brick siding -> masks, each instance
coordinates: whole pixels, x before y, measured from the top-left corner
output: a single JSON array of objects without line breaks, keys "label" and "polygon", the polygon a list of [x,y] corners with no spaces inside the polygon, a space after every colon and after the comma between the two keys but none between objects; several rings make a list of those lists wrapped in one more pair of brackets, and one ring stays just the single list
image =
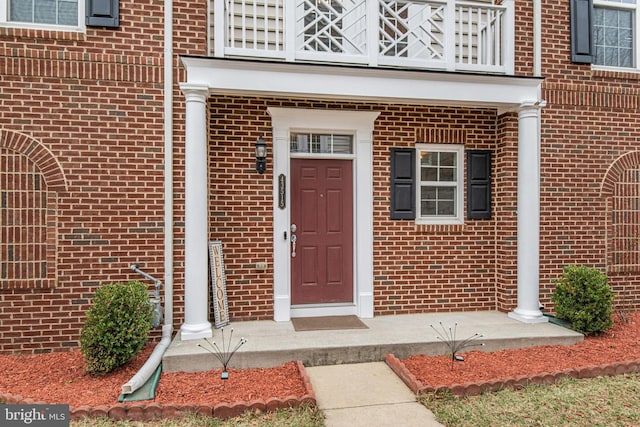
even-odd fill
[{"label": "brick siding", "polygon": [[[380,111],[373,134],[374,272],[374,309],[376,315],[459,310],[511,310],[516,307],[517,241],[517,114],[489,109],[247,97],[213,96],[209,100],[209,192],[210,238],[223,240],[231,320],[268,319],[273,317],[272,222],[272,158],[264,175],[255,174],[253,152],[255,139],[262,134],[270,145],[272,138],[267,106]],[[0,148],[12,156],[26,156],[42,173],[47,194],[48,224],[55,223],[54,238],[47,237],[47,254],[55,246],[51,286],[0,285],[0,352],[41,352],[75,347],[93,293],[100,284],[141,278],[127,268],[135,262],[155,277],[163,278],[164,249],[162,1],[120,1],[122,26],[117,29],[88,28],[85,34],[0,28]],[[637,74],[596,70],[569,62],[569,2],[542,1],[544,30],[542,63],[544,108],[541,129],[541,233],[540,262],[541,301],[550,312],[553,281],[567,264],[584,264],[608,271],[608,228],[611,220],[612,198],[603,190],[615,162],[639,148],[640,79]],[[493,217],[489,220],[466,220],[464,225],[417,226],[410,220],[389,220],[389,147],[412,147],[416,142],[465,143],[465,149],[493,150]],[[176,84],[174,88],[175,253],[174,320],[176,328],[183,322],[184,204],[184,100]],[[174,1],[174,81],[185,81],[184,71],[179,68],[178,54],[205,55],[207,51],[207,2]],[[533,75],[533,13],[530,3],[516,2],[516,76]],[[640,309],[640,272],[609,272],[620,308]],[[268,270],[256,270],[255,263],[267,261]]]}]

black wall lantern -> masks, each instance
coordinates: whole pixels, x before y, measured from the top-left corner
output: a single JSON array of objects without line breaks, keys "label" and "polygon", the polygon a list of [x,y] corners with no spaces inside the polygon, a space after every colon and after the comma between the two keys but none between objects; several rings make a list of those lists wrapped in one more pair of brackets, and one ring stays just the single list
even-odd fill
[{"label": "black wall lantern", "polygon": [[266,169],[267,145],[261,135],[256,142],[255,148],[256,166],[256,170],[259,174],[263,174]]}]

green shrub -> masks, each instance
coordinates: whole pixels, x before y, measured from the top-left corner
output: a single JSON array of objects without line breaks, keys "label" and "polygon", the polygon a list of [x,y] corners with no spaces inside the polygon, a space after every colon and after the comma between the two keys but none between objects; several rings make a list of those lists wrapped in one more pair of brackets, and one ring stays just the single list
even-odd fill
[{"label": "green shrub", "polygon": [[85,362],[85,370],[92,375],[103,375],[126,363],[142,349],[148,336],[151,327],[152,307],[148,295],[146,285],[136,281],[124,284],[116,283],[104,285],[98,289],[95,295],[93,305],[87,313],[87,319],[82,331],[80,343]]},{"label": "green shrub", "polygon": [[596,269],[583,266],[566,266],[560,279],[555,281],[556,289],[552,297],[558,317],[570,321],[576,331],[589,335],[600,333],[608,329],[613,325],[612,316],[614,295],[609,285],[607,276]]}]

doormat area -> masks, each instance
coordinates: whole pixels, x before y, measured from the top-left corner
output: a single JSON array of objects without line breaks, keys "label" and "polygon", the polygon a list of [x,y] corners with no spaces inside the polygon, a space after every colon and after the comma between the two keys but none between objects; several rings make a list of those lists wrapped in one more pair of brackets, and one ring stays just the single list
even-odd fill
[{"label": "doormat area", "polygon": [[294,327],[295,331],[332,330],[353,329],[369,329],[357,316],[331,316],[315,317],[293,318],[291,320]]}]

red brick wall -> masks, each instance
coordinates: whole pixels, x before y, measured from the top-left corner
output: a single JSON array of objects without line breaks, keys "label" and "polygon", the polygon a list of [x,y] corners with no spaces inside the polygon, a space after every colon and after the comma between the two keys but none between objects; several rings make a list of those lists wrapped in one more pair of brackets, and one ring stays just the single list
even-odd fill
[{"label": "red brick wall", "polygon": [[514,0],[515,12],[515,40],[514,44],[515,68],[515,74],[522,76],[529,76],[533,75],[533,48],[534,44],[533,35],[533,1],[522,1]]},{"label": "red brick wall", "polygon": [[503,311],[513,310],[517,305],[517,178],[518,160],[517,156],[518,142],[518,128],[517,113],[508,113],[499,117],[497,123],[497,145],[494,157],[494,216],[496,220],[496,309]]},{"label": "red brick wall", "polygon": [[[55,235],[52,247],[58,261],[46,267],[56,283],[52,286],[40,286],[13,280],[0,290],[0,351],[40,352],[76,346],[85,315],[96,287],[102,283],[141,278],[127,268],[131,263],[141,262],[146,271],[162,278],[163,244],[163,159],[162,70],[162,1],[146,2],[121,1],[121,27],[116,30],[87,28],[86,34],[4,28],[0,28],[0,115],[2,146],[15,153],[39,160],[49,195],[47,208],[52,216]],[[42,161],[42,153],[49,153],[64,177],[51,174],[51,164]],[[13,144],[15,138],[24,139],[27,143]]]},{"label": "red brick wall", "polygon": [[416,142],[437,143],[464,143],[465,149],[497,149],[497,117],[493,110],[380,105],[373,108],[382,112],[375,123],[374,136],[374,304],[375,314],[399,314],[425,312],[495,309],[495,217],[490,220],[466,220],[464,225],[417,225],[412,221],[389,220],[389,147],[413,147]]},{"label": "red brick wall", "polygon": [[[262,177],[254,173],[253,144],[259,134],[272,141],[267,106],[370,110],[381,111],[374,132],[374,282],[376,314],[461,310],[514,309],[516,302],[516,263],[517,117],[513,112],[498,116],[494,110],[230,97],[210,98],[210,238],[224,241],[231,315],[235,319],[266,319],[272,317],[271,165]],[[0,144],[7,149],[7,135],[22,135],[35,143],[19,152],[50,152],[64,175],[64,184],[50,174],[48,208],[55,210],[57,260],[54,287],[0,288],[0,351],[40,352],[75,347],[92,294],[100,283],[141,278],[127,268],[138,261],[146,272],[163,279],[163,49],[162,42],[163,0],[120,0],[122,26],[115,30],[88,27],[86,34],[0,28]],[[541,173],[541,301],[549,306],[554,281],[565,264],[586,264],[606,270],[607,201],[599,189],[607,170],[617,158],[638,148],[640,85],[638,74],[601,71],[569,62],[569,3],[547,0],[543,1],[543,97],[549,105],[542,110]],[[410,221],[389,221],[389,147],[408,147],[425,138],[437,143],[440,135],[463,139],[466,149],[491,149],[494,153],[493,220],[466,221],[464,226],[416,226]],[[175,279],[174,323],[178,327],[183,320],[184,122],[183,98],[176,84],[174,109]],[[207,50],[207,2],[174,1],[174,47],[175,81],[185,81],[184,71],[178,67],[178,54],[205,55]],[[533,67],[533,11],[530,2],[516,2],[516,75],[531,76]],[[610,281],[627,305],[639,309],[640,274],[613,274]],[[267,271],[255,270],[254,263],[268,261]]]},{"label": "red brick wall", "polygon": [[[38,287],[14,281],[0,287],[0,351],[42,352],[75,346],[95,289],[102,283],[143,278],[129,270],[130,263],[139,262],[144,271],[163,280],[164,201],[163,178],[163,0],[120,0],[120,27],[116,29],[87,28],[85,33],[0,28],[0,112],[1,147],[8,147],[8,135],[22,135],[35,143],[13,152],[39,157],[38,152],[49,152],[65,175],[64,192],[57,177],[49,176],[48,184],[51,197],[47,207],[54,213],[57,227],[54,245],[58,262],[48,269],[54,272],[54,287]],[[207,47],[207,2],[174,1],[174,45],[175,83],[184,79],[184,73],[179,67],[178,54],[205,55]],[[176,83],[174,88],[175,102],[175,236],[176,326],[182,322],[183,208],[183,100]]]},{"label": "red brick wall", "polygon": [[[563,266],[570,264],[584,264],[607,272],[607,226],[612,222],[607,197],[601,190],[603,181],[608,170],[620,156],[638,150],[640,119],[640,78],[637,73],[593,69],[590,65],[570,63],[570,50],[569,2],[556,2],[548,0],[542,4],[544,26],[542,72],[545,77],[542,96],[549,104],[542,110],[541,173],[541,299],[551,310],[550,297],[554,288],[553,280],[561,275]],[[614,304],[640,309],[640,272],[610,275],[610,283],[619,297]]]},{"label": "red brick wall", "polygon": [[[465,225],[416,226],[414,221],[389,220],[389,148],[394,147],[413,147],[416,142],[449,143],[465,143],[465,149],[498,149],[497,117],[494,110],[426,107],[413,105],[408,106],[228,97],[212,97],[210,101],[210,238],[223,240],[230,316],[234,319],[267,319],[273,316],[273,297],[272,270],[255,271],[255,262],[266,261],[272,266],[272,166],[263,176],[255,173],[254,146],[257,136],[264,134],[267,141],[271,142],[271,130],[267,107],[369,110],[380,111],[374,130],[374,301],[376,314],[393,314],[440,311],[496,309],[496,219],[467,221]],[[505,200],[514,200],[514,190],[496,181],[495,194]]]}]

